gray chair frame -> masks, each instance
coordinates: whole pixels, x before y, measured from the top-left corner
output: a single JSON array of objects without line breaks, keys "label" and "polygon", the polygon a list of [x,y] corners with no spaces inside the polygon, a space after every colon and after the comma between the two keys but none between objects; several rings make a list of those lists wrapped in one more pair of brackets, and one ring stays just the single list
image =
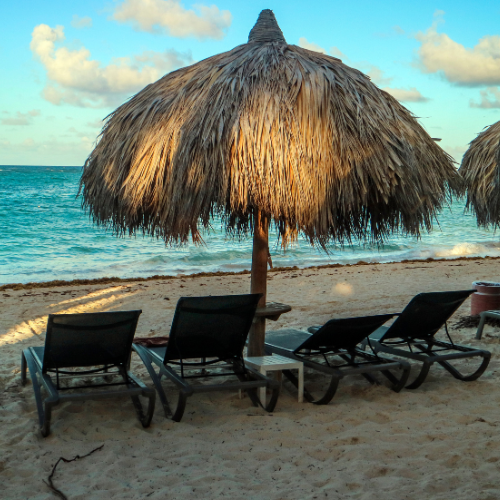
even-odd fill
[{"label": "gray chair frame", "polygon": [[[267,353],[280,355],[303,362],[305,366],[331,377],[327,390],[321,397],[314,397],[308,389],[304,386],[304,397],[311,403],[321,405],[329,403],[335,395],[340,381],[347,376],[361,375],[372,384],[378,384],[377,380],[370,374],[380,372],[390,381],[392,390],[399,392],[405,385],[410,373],[410,365],[404,361],[389,359],[374,352],[370,354],[357,345],[382,324],[391,319],[393,315],[379,315],[360,318],[351,318],[331,320],[324,325],[309,328],[309,332],[292,329],[284,329],[266,332],[266,338],[265,349]],[[298,388],[298,380],[291,371],[283,370],[284,375]],[[402,371],[398,379],[391,370]],[[322,363],[316,360],[323,359]]]},{"label": "gray chair frame", "polygon": [[[263,375],[244,364],[243,349],[261,294],[197,297],[181,297],[178,302],[166,347],[147,347],[134,343],[132,347],[142,360],[155,386],[166,417],[178,422],[182,419],[188,398],[196,393],[243,390],[247,392],[253,404],[261,407],[270,413],[274,409],[279,395],[280,385],[278,381]],[[227,345],[209,347],[214,344],[219,329],[226,327],[224,316],[228,314],[237,317],[242,309],[246,310],[241,331],[226,332],[226,337],[232,345],[230,349],[226,350]],[[161,377],[171,379],[178,393],[175,401],[169,401],[162,386]],[[256,390],[265,387],[272,391],[269,402],[260,402]],[[221,377],[236,377],[237,381],[220,383],[196,383],[196,379],[206,381]],[[184,328],[195,330],[193,338],[182,344],[180,336],[187,333]],[[190,326],[190,316],[195,319],[196,325]]]},{"label": "gray chair frame", "polygon": [[[460,291],[421,293],[414,297],[402,312],[393,314],[398,317],[390,327],[382,326],[369,337],[369,343],[375,352],[382,352],[420,362],[422,365],[417,377],[405,388],[416,389],[424,382],[433,364],[437,363],[444,368],[455,378],[462,381],[473,381],[478,379],[485,371],[492,355],[489,351],[461,345],[454,343],[448,331],[447,321],[462,304],[476,290],[464,290]],[[465,375],[448,362],[454,360],[478,356],[483,360],[473,373]],[[449,342],[434,339],[434,335],[444,326]]]},{"label": "gray chair frame", "polygon": [[498,310],[487,310],[489,311],[484,311],[480,313],[480,322],[477,329],[475,338],[477,339],[481,339],[484,326],[487,318],[491,318],[496,320],[500,320],[500,311]]},{"label": "gray chair frame", "polygon": [[[128,370],[132,342],[141,310],[98,313],[66,314],[50,314],[48,318],[45,347],[31,347],[23,350],[21,361],[21,381],[24,386],[27,381],[27,370],[28,368],[33,387],[41,434],[44,438],[50,434],[52,409],[61,403],[68,401],[79,401],[91,399],[107,399],[117,397],[131,397],[138,417],[143,427],[149,427],[154,411],[156,393]],[[78,335],[85,343],[85,332],[92,330],[99,330],[99,335],[105,337],[106,331],[112,331],[116,324],[128,331],[119,349],[124,353],[116,362],[100,364],[100,355],[93,359],[92,353],[85,352],[80,363],[73,359],[67,363],[64,358],[64,335]],[[60,381],[67,379],[104,377],[109,378],[119,376],[123,382],[107,382],[95,384],[85,384],[73,387],[63,387]],[[138,396],[146,397],[149,403],[145,414]],[[119,389],[105,390],[100,388],[109,386],[125,386]],[[89,368],[93,369],[67,371],[66,368]],[[52,355],[47,352],[54,348],[59,351]],[[42,388],[47,394],[47,398],[42,395]],[[98,350],[99,346],[94,343],[92,347]],[[81,393],[79,389],[90,389]],[[73,354],[79,355],[74,348]],[[110,371],[113,367],[117,370]]]}]

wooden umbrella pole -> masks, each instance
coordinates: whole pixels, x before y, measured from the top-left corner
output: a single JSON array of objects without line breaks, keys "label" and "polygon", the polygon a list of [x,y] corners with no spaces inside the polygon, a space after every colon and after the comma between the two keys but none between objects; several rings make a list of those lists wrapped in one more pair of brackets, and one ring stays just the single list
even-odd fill
[{"label": "wooden umbrella pole", "polygon": [[[262,293],[263,296],[259,302],[259,307],[264,307],[266,304],[267,280],[267,270],[269,250],[268,247],[268,240],[269,218],[259,210],[256,210],[254,217],[253,249],[252,256],[251,281],[251,293]],[[265,318],[261,317],[256,317],[252,325],[249,336],[248,353],[249,356],[264,356],[265,327]]]}]

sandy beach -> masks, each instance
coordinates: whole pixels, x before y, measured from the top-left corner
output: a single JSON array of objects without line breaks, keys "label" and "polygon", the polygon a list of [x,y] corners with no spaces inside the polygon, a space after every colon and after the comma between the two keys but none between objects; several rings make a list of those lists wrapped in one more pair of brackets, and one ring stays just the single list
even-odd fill
[{"label": "sandy beach", "polygon": [[[136,336],[158,336],[167,335],[178,297],[247,293],[250,286],[250,274],[155,279],[15,289],[3,286],[0,290],[0,465],[1,497],[7,499],[51,499],[57,497],[44,483],[58,458],[85,454],[104,444],[103,449],[77,462],[59,464],[53,483],[71,499],[198,499],[226,497],[233,499],[305,499],[314,498],[399,499],[498,499],[500,463],[500,395],[499,346],[500,330],[488,325],[481,341],[474,340],[475,328],[453,329],[454,321],[471,313],[469,299],[451,320],[451,332],[456,342],[490,350],[494,354],[486,372],[477,382],[461,383],[439,367],[433,367],[427,381],[418,390],[394,393],[385,386],[371,386],[362,377],[343,380],[333,401],[326,407],[297,402],[295,389],[285,381],[276,409],[271,415],[251,406],[248,396],[240,400],[237,393],[200,394],[190,398],[181,424],[166,420],[158,403],[151,427],[143,430],[128,399],[64,404],[54,410],[50,437],[41,438],[31,384],[21,387],[19,371],[22,348],[43,345],[47,314],[136,309],[143,309]],[[472,280],[500,280],[500,260],[475,258],[450,261],[427,261],[270,271],[267,300],[288,303],[294,309],[276,322],[268,322],[268,330],[286,327],[303,328],[335,318],[400,311],[414,295],[420,292],[470,289]],[[133,355],[132,371],[152,386],[139,359]]]}]

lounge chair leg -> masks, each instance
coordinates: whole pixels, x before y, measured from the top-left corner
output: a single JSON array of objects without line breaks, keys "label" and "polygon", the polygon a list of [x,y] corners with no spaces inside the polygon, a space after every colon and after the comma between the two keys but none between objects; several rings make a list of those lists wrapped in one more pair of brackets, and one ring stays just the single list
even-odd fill
[{"label": "lounge chair leg", "polygon": [[480,313],[480,321],[476,334],[475,338],[477,339],[481,339],[483,330],[485,324],[486,318],[486,314],[482,313]]},{"label": "lounge chair leg", "polygon": [[187,395],[184,391],[180,390],[179,393],[178,401],[177,406],[174,413],[172,417],[171,417],[173,421],[178,422],[180,422],[184,413],[188,396]]},{"label": "lounge chair leg", "polygon": [[[337,390],[340,379],[338,377],[332,376],[327,390],[323,396],[319,399],[315,399],[313,395],[304,386],[304,398],[309,402],[319,405],[323,405],[327,404],[331,401],[335,394]],[[283,370],[283,374],[298,388],[298,380],[294,373],[289,370]]]},{"label": "lounge chair leg", "polygon": [[[183,415],[188,397],[184,391],[180,390],[179,391],[176,408],[172,411],[166,395],[161,384],[161,374],[157,375],[154,370],[151,364],[151,371],[145,361],[145,364],[152,379],[164,410],[165,416],[167,418],[179,422]],[[150,401],[150,405],[155,404]]]},{"label": "lounge chair leg", "polygon": [[380,385],[380,382],[374,377],[371,374],[367,373],[362,373],[362,375],[370,384],[375,385]]},{"label": "lounge chair leg", "polygon": [[[143,389],[143,396],[148,397],[148,410],[145,416],[142,404],[138,396],[131,396],[131,398],[139,420],[144,427],[148,427],[150,424],[154,410],[155,396],[154,390],[150,389]],[[131,379],[127,376],[127,372],[125,368],[121,368],[120,373],[127,387],[131,388],[136,387],[136,384],[130,382]]]},{"label": "lounge chair leg", "polygon": [[437,361],[443,367],[456,378],[462,381],[472,381],[476,380],[483,374],[487,367],[489,363],[491,356],[490,352],[484,352],[479,355],[483,358],[482,362],[478,369],[473,373],[469,375],[463,375],[454,367],[450,363],[446,361]]},{"label": "lounge chair leg", "polygon": [[27,376],[27,365],[25,356],[23,351],[21,358],[21,382],[23,386],[26,385],[27,379],[26,374]]},{"label": "lounge chair leg", "polygon": [[173,411],[170,405],[166,394],[161,384],[161,377],[163,376],[161,367],[158,376],[151,365],[151,371],[149,372],[153,381],[163,407],[166,418],[169,418],[177,422],[181,420],[185,410],[187,399],[190,394],[187,394],[184,389],[176,389],[180,392],[177,397],[177,403]]},{"label": "lounge chair leg", "polygon": [[159,373],[157,374],[149,358],[143,351],[142,347],[138,345],[133,345],[133,348],[139,356],[143,362],[153,382],[163,407],[166,418],[172,418],[173,414],[164,391],[161,384],[161,367]]},{"label": "lounge chair leg", "polygon": [[265,411],[270,412],[274,410],[278,400],[281,390],[281,383],[276,381],[277,382],[268,384],[262,389],[267,392],[267,388],[272,390],[269,402],[266,401],[266,399],[262,400],[258,395],[258,389],[251,389],[247,391],[248,394],[254,406],[258,406],[262,407]]},{"label": "lounge chair leg", "polygon": [[254,407],[263,406],[257,393],[257,389],[253,388],[255,389],[247,389],[246,392],[248,395]]},{"label": "lounge chair leg", "polygon": [[426,359],[423,363],[421,370],[419,374],[415,379],[413,382],[406,386],[407,389],[415,389],[419,387],[424,381],[428,374],[433,362]]},{"label": "lounge chair leg", "polygon": [[[38,377],[38,369],[30,351],[28,350],[23,351],[22,366],[23,364],[23,359],[25,363],[24,370],[27,365],[32,383],[38,415],[40,428],[44,437],[47,436],[50,431],[50,414],[48,420],[48,428],[46,428],[46,421],[47,421],[44,409],[44,402],[42,398],[40,381]],[[26,381],[26,372],[22,376],[22,380]],[[45,435],[43,429],[47,429]],[[45,409],[47,409],[46,404]]]},{"label": "lounge chair leg", "polygon": [[[150,423],[152,418],[152,414],[150,415],[145,415],[144,412],[143,407],[138,396],[131,396],[132,401],[134,405],[138,418],[141,423],[143,427],[148,427]],[[148,405],[148,412],[150,412],[151,406],[151,397],[147,396],[149,400]]]},{"label": "lounge chair leg", "polygon": [[399,380],[391,371],[387,370],[383,370],[382,373],[393,385],[391,388],[396,393],[400,392],[405,386],[409,377],[411,369],[411,365],[405,362],[405,365],[401,365],[402,374]]},{"label": "lounge chair leg", "polygon": [[[281,387],[281,383],[274,381],[266,384],[264,390],[271,389],[272,391],[270,399],[267,404],[266,400],[262,401],[258,394],[258,388],[246,389],[246,393],[247,393],[254,407],[262,407],[265,411],[272,412],[276,406],[277,402],[280,392]],[[244,374],[241,370],[241,366],[233,365],[233,369],[235,374],[238,378],[242,382],[253,380],[251,376],[248,373]]]},{"label": "lounge chair leg", "polygon": [[263,405],[264,410],[268,412],[272,412],[274,410],[277,403],[280,392],[280,385],[277,384],[273,387],[271,387],[272,393],[271,392],[271,397],[269,403]]},{"label": "lounge chair leg", "polygon": [[145,417],[142,405],[138,396],[131,396],[131,399],[133,403],[137,416],[140,422],[142,423],[145,421]]},{"label": "lounge chair leg", "polygon": [[[274,397],[274,389],[272,394],[270,403],[266,405],[266,400],[262,401],[258,394],[258,388],[253,388],[251,389],[246,389],[245,391],[248,395],[254,407],[261,407],[267,411],[271,412],[275,405],[277,400],[277,396],[272,409],[270,410],[267,409],[271,404]],[[241,372],[239,367],[233,366],[234,372],[238,379],[243,382],[251,380],[250,376]],[[280,386],[278,386],[278,396],[279,392]],[[266,385],[265,389],[267,390],[268,386]]]},{"label": "lounge chair leg", "polygon": [[45,409],[43,418],[43,422],[41,422],[40,430],[43,437],[47,437],[50,433],[51,409],[52,411],[53,402],[46,400],[44,405]]},{"label": "lounge chair leg", "polygon": [[149,427],[150,424],[152,419],[155,407],[155,402],[156,392],[153,390],[145,392],[144,390],[143,395],[144,397],[148,398],[148,406],[147,411],[144,418],[141,422],[144,428]]},{"label": "lounge chair leg", "polygon": [[160,377],[154,371],[153,367],[151,367],[150,375],[155,385],[156,390],[158,394],[165,413],[165,417],[173,420],[179,422],[183,415],[185,408],[187,400],[188,395],[180,388],[179,393],[177,400],[177,405],[173,411],[169,403],[166,395],[161,384]]}]

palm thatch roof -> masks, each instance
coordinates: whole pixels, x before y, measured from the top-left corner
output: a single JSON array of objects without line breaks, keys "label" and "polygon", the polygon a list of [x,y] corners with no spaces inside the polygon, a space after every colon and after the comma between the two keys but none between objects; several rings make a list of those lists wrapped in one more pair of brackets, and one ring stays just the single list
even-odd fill
[{"label": "palm thatch roof", "polygon": [[301,232],[313,243],[342,242],[367,236],[377,241],[395,230],[417,236],[422,228],[430,229],[435,215],[451,191],[458,190],[460,182],[451,158],[428,135],[410,112],[389,94],[379,89],[367,76],[336,58],[286,43],[272,11],[266,9],[261,14],[246,43],[226,52],[173,72],[145,88],[109,115],[96,146],[86,161],[81,181],[84,204],[98,223],[109,225],[118,233],[141,231],[162,238],[168,243],[185,243],[190,239],[200,241],[200,226],[208,227],[214,214],[220,215],[228,232],[242,234],[252,229],[252,216],[258,209],[274,222],[285,245]]},{"label": "palm thatch roof", "polygon": [[483,226],[491,225],[496,226],[500,225],[500,121],[488,127],[481,133],[471,143],[463,158],[459,171],[464,179],[464,183],[467,190],[467,202],[466,207],[473,210],[476,214],[478,225]]}]

